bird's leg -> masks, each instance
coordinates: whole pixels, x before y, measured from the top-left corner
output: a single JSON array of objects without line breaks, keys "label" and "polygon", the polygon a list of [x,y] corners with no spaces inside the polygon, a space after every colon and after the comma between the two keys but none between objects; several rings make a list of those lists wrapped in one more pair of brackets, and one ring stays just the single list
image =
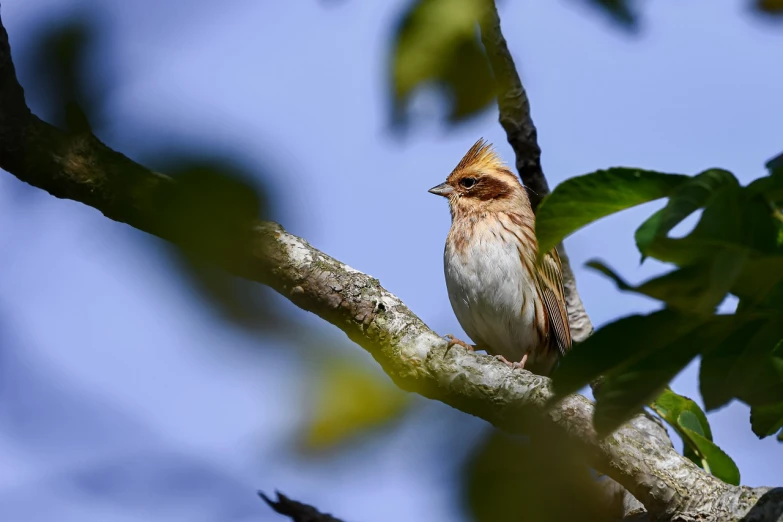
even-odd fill
[{"label": "bird's leg", "polygon": [[475,351],[475,347],[463,341],[456,338],[451,334],[447,334],[449,335],[444,336],[449,343],[446,350],[446,354],[454,345],[458,345],[463,347],[467,350],[471,352]]}]

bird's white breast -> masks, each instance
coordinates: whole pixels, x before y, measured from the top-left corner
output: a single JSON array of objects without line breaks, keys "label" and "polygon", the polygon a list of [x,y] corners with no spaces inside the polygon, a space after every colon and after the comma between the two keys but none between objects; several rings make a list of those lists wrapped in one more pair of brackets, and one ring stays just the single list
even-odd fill
[{"label": "bird's white breast", "polygon": [[445,272],[448,294],[454,312],[463,329],[480,348],[494,354],[501,355],[512,361],[519,361],[527,351],[535,349],[540,342],[535,321],[536,286],[522,265],[519,240],[494,219],[489,219],[474,228],[469,240],[459,250],[452,240],[447,242],[444,256]]}]

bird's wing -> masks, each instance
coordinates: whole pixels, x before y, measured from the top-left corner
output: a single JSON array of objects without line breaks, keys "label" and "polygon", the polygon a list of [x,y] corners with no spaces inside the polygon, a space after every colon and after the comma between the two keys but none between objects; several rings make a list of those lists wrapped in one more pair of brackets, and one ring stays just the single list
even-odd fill
[{"label": "bird's wing", "polygon": [[555,248],[543,257],[536,272],[539,292],[545,307],[548,318],[548,325],[551,347],[556,348],[562,357],[571,347],[572,342],[565,301],[561,261]]}]

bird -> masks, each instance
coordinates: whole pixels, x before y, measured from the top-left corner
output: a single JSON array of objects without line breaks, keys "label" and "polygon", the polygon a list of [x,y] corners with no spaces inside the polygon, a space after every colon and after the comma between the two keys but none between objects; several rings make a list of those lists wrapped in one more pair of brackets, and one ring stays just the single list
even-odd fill
[{"label": "bird", "polygon": [[444,337],[449,341],[448,348],[459,345],[471,351],[483,350],[514,369],[521,368],[539,375],[548,375],[571,347],[572,342],[565,300],[561,260],[555,248],[538,259],[538,245],[535,233],[535,218],[525,186],[496,153],[492,145],[481,138],[468,151],[443,183],[429,189],[430,193],[447,198],[451,215],[451,224],[444,250],[444,270],[449,300],[460,325],[475,344],[471,345],[450,334]]}]

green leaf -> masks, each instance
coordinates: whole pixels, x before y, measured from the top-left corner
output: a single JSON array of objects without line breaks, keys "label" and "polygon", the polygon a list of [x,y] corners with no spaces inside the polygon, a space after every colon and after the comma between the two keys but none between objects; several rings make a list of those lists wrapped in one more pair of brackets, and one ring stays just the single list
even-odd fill
[{"label": "green leaf", "polygon": [[697,449],[697,451],[708,464],[709,470],[714,476],[731,485],[739,485],[740,481],[740,472],[733,460],[714,443],[695,431],[684,426],[680,425],[681,430],[685,433]]},{"label": "green leaf", "polygon": [[583,342],[578,344],[564,357],[552,376],[554,388],[558,396],[564,396],[577,391],[600,376],[628,367],[654,353],[663,346],[673,343],[685,333],[699,326],[702,323],[670,310],[663,310],[647,315],[634,315],[619,319],[600,328]]},{"label": "green leaf", "polygon": [[774,176],[778,175],[783,176],[783,153],[781,153],[767,161],[764,166],[770,171],[770,175]]},{"label": "green leaf", "polygon": [[612,430],[655,398],[674,376],[686,366],[700,351],[714,348],[735,330],[740,321],[733,315],[718,315],[707,318],[688,315],[667,309],[645,316],[629,316],[603,327],[582,343],[576,345],[553,374],[553,384],[558,397],[575,391],[602,375],[601,387],[596,391],[595,428],[601,434]]},{"label": "green leaf", "polygon": [[691,421],[687,422],[686,426],[704,436],[712,441],[712,432],[707,417],[701,408],[691,399],[676,393],[668,387],[652,402],[651,406],[666,422],[676,428],[679,426],[680,422],[678,421],[683,413],[687,413],[693,419],[695,419],[695,424]]},{"label": "green leaf", "polygon": [[667,235],[670,230],[695,211],[706,206],[708,202],[717,193],[727,188],[737,189],[739,184],[735,176],[730,172],[719,169],[710,169],[697,175],[678,186],[671,194],[667,206],[657,212],[637,229],[635,236],[637,245],[642,255],[646,256],[649,249],[656,238]]},{"label": "green leaf", "polygon": [[599,219],[620,211],[667,196],[680,185],[688,180],[688,176],[655,172],[629,168],[620,167],[599,171],[568,179],[557,186],[554,191],[543,200],[538,210],[536,220],[536,231],[540,252],[548,252],[566,237],[581,228]]},{"label": "green leaf", "polygon": [[390,66],[393,98],[393,121],[402,126],[407,120],[405,112],[410,96],[419,88],[431,83],[442,88],[450,99],[449,120],[459,121],[490,106],[495,97],[495,84],[489,63],[479,40],[477,30],[479,18],[485,14],[485,2],[481,0],[418,0],[404,13],[396,30]]},{"label": "green leaf", "polygon": [[[681,412],[676,421],[679,426],[693,431],[706,438],[700,419],[692,412],[688,410]],[[711,437],[708,438],[711,440]]]},{"label": "green leaf", "polygon": [[647,281],[638,286],[631,286],[612,270],[597,260],[588,261],[587,266],[599,271],[614,281],[620,290],[637,293],[663,301],[670,307],[687,312],[712,314],[725,297],[738,274],[743,268],[746,257],[745,252],[721,251],[709,262],[677,269]]},{"label": "green leaf", "polygon": [[783,429],[783,402],[773,404],[751,407],[751,426],[753,431],[759,438],[763,438],[773,435]]},{"label": "green leaf", "polygon": [[779,225],[773,217],[769,204],[762,196],[750,194],[747,189],[726,181],[720,189],[711,194],[703,213],[694,230],[685,237],[676,239],[666,236],[665,214],[662,210],[650,217],[636,232],[636,241],[642,254],[666,262],[673,263],[681,267],[710,261],[722,251],[731,255],[759,256],[779,253],[777,242]]},{"label": "green leaf", "polygon": [[706,408],[710,410],[720,407],[736,397],[752,406],[779,402],[783,402],[783,362],[775,349],[783,337],[781,330],[783,322],[779,314],[766,315],[742,313],[734,316],[738,327],[718,345],[704,350],[700,370],[700,389]]},{"label": "green leaf", "polygon": [[740,299],[745,311],[763,305],[771,307],[770,298],[774,298],[775,290],[783,281],[783,256],[772,256],[768,257],[759,257],[747,260],[743,268],[732,284],[730,291]]},{"label": "green leaf", "polygon": [[678,394],[667,388],[661,394],[651,405],[652,409],[662,417],[683,439],[685,456],[720,479],[732,484],[739,484],[739,472],[734,462],[712,442],[712,433],[706,415],[694,401]]},{"label": "green leaf", "polygon": [[652,401],[669,382],[696,356],[703,345],[710,343],[709,338],[721,329],[714,321],[709,325],[696,328],[666,344],[662,344],[653,352],[629,366],[611,371],[605,375],[596,394],[596,404],[594,418],[595,429],[600,434],[609,433]]}]

